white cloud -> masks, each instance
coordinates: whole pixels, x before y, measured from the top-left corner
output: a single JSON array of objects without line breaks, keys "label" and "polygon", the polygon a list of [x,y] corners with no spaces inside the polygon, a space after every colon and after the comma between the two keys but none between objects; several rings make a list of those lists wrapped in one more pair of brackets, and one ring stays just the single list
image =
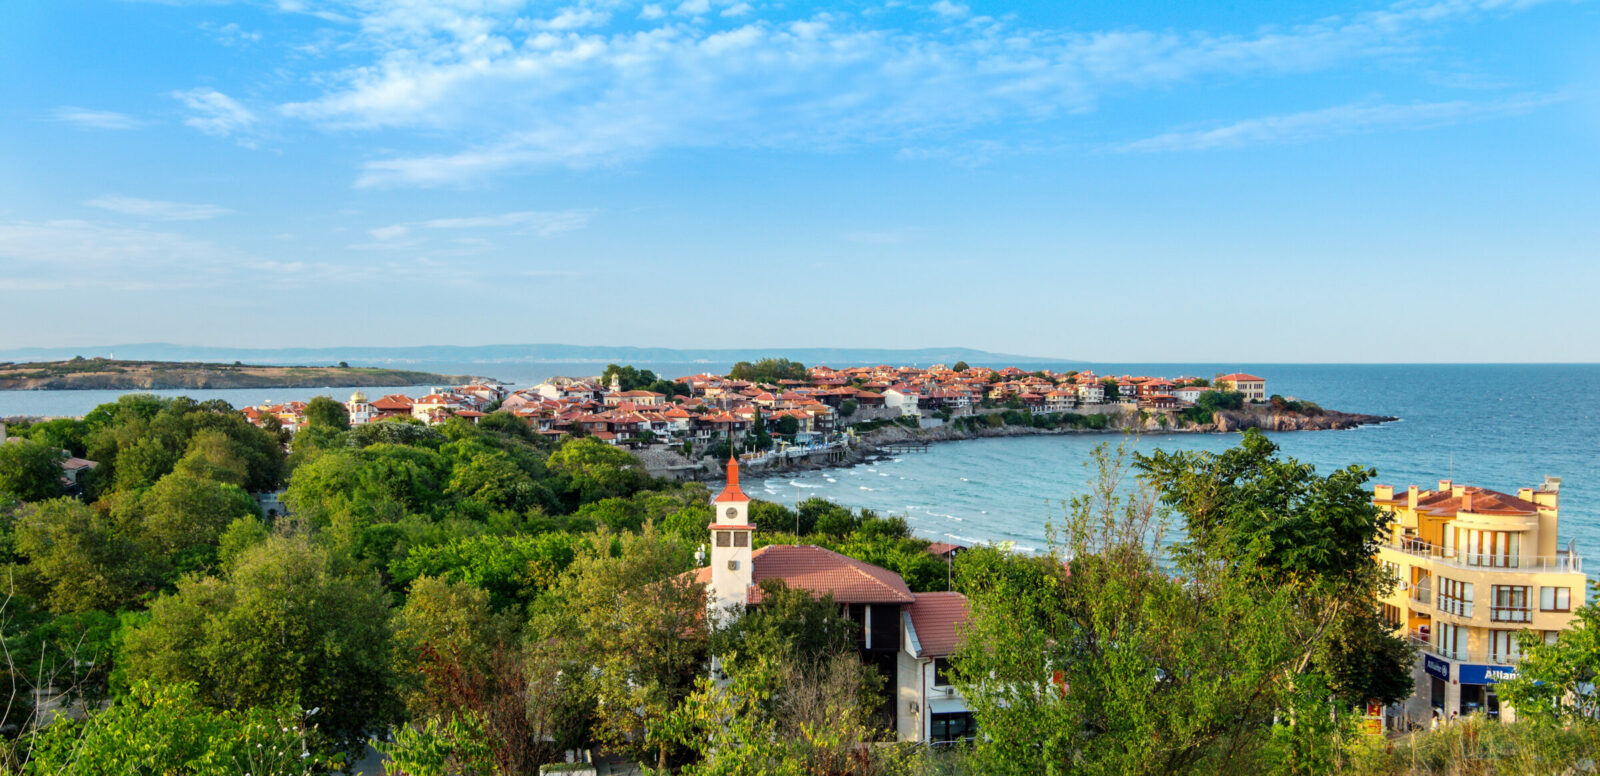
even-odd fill
[{"label": "white cloud", "polygon": [[106,195],[86,201],[85,205],[128,215],[157,220],[176,221],[205,220],[232,213],[230,209],[208,204],[193,204],[120,196]]},{"label": "white cloud", "polygon": [[81,128],[111,130],[130,130],[145,126],[146,122],[126,114],[112,111],[91,109],[71,106],[60,106],[50,112],[53,120],[74,124]]},{"label": "white cloud", "polygon": [[948,18],[958,18],[967,15],[969,10],[966,5],[955,3],[948,0],[939,0],[930,6],[930,10],[941,16]]},{"label": "white cloud", "polygon": [[259,42],[263,36],[259,33],[245,30],[237,23],[218,24],[214,22],[202,22],[200,28],[210,34],[216,40],[223,45],[231,47],[242,46]]},{"label": "white cloud", "polygon": [[533,26],[538,29],[554,31],[560,31],[573,30],[601,26],[610,21],[610,13],[591,9],[574,7],[564,9],[551,19],[535,22]]},{"label": "white cloud", "polygon": [[49,221],[0,223],[0,285],[19,289],[42,290],[88,285],[133,290],[205,285],[214,280],[212,271],[221,263],[234,258],[234,254],[210,242],[175,233],[78,220],[57,220]]},{"label": "white cloud", "polygon": [[1459,101],[1401,104],[1354,104],[1289,114],[1248,119],[1217,127],[1173,131],[1115,146],[1113,150],[1124,152],[1162,152],[1203,150],[1273,144],[1301,143],[1328,137],[1386,128],[1424,128],[1495,116],[1525,113],[1561,99],[1554,96],[1537,96],[1490,102]]},{"label": "white cloud", "polygon": [[753,11],[753,7],[748,2],[739,2],[721,11],[720,15],[727,18],[733,18],[747,15]]},{"label": "white cloud", "polygon": [[191,110],[192,114],[184,123],[207,134],[219,136],[228,136],[249,128],[256,122],[256,116],[237,101],[214,89],[201,88],[172,92],[171,96],[178,100]]},{"label": "white cloud", "polygon": [[[711,0],[687,0],[674,7],[694,19],[663,21],[646,29],[590,27],[582,14],[618,6],[602,2],[575,5],[543,23],[521,19],[514,0],[455,0],[434,3],[348,4],[352,16],[365,9],[352,50],[372,52],[371,62],[314,77],[322,94],[281,108],[286,115],[337,129],[403,129],[453,144],[376,157],[364,163],[357,186],[458,185],[510,170],[562,165],[578,167],[617,164],[668,148],[739,147],[828,150],[887,143],[934,156],[978,126],[1026,124],[1092,110],[1105,98],[1143,89],[1164,89],[1203,79],[1323,71],[1357,60],[1412,57],[1444,23],[1515,10],[1499,0],[1401,0],[1384,9],[1235,34],[1131,28],[1083,32],[980,17],[952,25],[884,28],[851,11],[818,12],[808,18],[765,18],[754,12],[732,22],[710,17]],[[663,6],[651,2],[638,15],[653,21],[667,16]],[[948,0],[929,8],[948,15],[966,10]]]},{"label": "white cloud", "polygon": [[393,226],[382,227],[369,230],[369,234],[375,239],[381,241],[390,241],[405,237],[410,231],[409,227],[402,225],[391,225]]},{"label": "white cloud", "polygon": [[[419,247],[428,239],[417,233],[421,230],[504,230],[509,234],[548,237],[585,228],[597,211],[587,209],[568,209],[552,211],[521,211],[487,215],[439,218],[370,229],[368,233],[376,242],[351,246],[365,249],[374,248],[388,249]],[[483,238],[468,236],[451,239],[458,246],[471,245],[477,249],[489,244]]]}]

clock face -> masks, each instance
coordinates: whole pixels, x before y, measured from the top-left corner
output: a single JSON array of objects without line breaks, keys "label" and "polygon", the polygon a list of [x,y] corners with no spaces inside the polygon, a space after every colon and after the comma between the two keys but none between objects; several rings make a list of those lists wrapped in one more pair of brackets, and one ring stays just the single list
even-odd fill
[{"label": "clock face", "polygon": [[725,513],[727,517],[732,518],[736,517],[738,513],[737,507],[730,507],[726,509]]}]

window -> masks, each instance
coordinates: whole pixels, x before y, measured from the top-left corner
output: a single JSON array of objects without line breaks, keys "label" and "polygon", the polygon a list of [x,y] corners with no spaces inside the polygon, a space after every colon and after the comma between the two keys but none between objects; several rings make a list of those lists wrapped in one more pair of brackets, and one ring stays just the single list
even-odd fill
[{"label": "window", "polygon": [[1392,628],[1398,628],[1401,623],[1401,612],[1398,606],[1383,604],[1383,617],[1385,622]]},{"label": "window", "polygon": [[1559,635],[1559,631],[1553,631],[1547,630],[1541,632],[1543,644],[1547,645],[1551,645],[1555,644]]},{"label": "window", "polygon": [[955,673],[947,658],[935,658],[934,663],[934,685],[938,687],[952,686]]},{"label": "window", "polygon": [[1465,659],[1468,642],[1468,633],[1465,627],[1447,623],[1437,623],[1437,648],[1442,655],[1458,660]]},{"label": "window", "polygon": [[1437,601],[1437,607],[1440,611],[1468,618],[1473,617],[1473,584],[1440,577],[1439,582],[1439,593]]},{"label": "window", "polygon": [[1529,588],[1521,586],[1494,585],[1492,589],[1493,603],[1491,609],[1491,620],[1498,622],[1530,622],[1531,612],[1529,606]]},{"label": "window", "polygon": [[733,547],[749,547],[749,531],[738,531],[733,533]]},{"label": "window", "polygon": [[931,715],[930,742],[934,744],[971,741],[975,738],[976,728],[971,712],[958,712],[956,713],[936,713]]},{"label": "window", "polygon": [[1463,558],[1468,565],[1498,567],[1518,567],[1520,536],[1517,532],[1491,531],[1484,531],[1476,529],[1453,529],[1457,534],[1455,543],[1460,548]]},{"label": "window", "polygon": [[1570,611],[1570,588],[1540,587],[1540,610],[1545,611]]},{"label": "window", "polygon": [[1490,631],[1490,653],[1491,661],[1501,663],[1514,662],[1521,657],[1520,650],[1516,637],[1517,631],[1509,630],[1495,629]]},{"label": "window", "polygon": [[716,534],[716,546],[721,547],[726,547],[730,546],[730,531],[717,531]]}]

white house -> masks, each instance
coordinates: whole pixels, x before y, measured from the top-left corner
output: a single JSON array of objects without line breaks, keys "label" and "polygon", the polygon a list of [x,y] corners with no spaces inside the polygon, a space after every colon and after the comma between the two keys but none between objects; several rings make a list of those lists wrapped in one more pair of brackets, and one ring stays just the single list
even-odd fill
[{"label": "white house", "polygon": [[883,392],[885,407],[896,411],[899,416],[919,416],[918,404],[920,398],[919,394],[907,388],[892,387]]},{"label": "white house", "polygon": [[973,738],[972,716],[962,697],[949,682],[947,658],[960,643],[960,629],[969,616],[965,597],[958,593],[913,593],[898,573],[815,545],[770,545],[752,550],[755,526],[748,522],[749,497],[740,488],[737,460],[729,461],[726,487],[713,499],[714,519],[710,526],[710,564],[693,572],[696,580],[706,585],[708,613],[714,625],[740,615],[747,607],[761,606],[761,581],[780,578],[791,588],[829,595],[860,628],[857,638],[861,660],[884,677],[886,696],[876,718],[905,741],[934,743]]}]

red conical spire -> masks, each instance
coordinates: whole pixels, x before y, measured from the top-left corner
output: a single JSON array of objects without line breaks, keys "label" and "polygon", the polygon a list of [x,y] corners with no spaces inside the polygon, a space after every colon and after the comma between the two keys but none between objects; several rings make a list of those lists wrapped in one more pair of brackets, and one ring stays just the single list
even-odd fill
[{"label": "red conical spire", "polygon": [[739,485],[739,470],[736,456],[731,455],[727,468],[727,483],[724,489],[716,498],[715,502],[740,501],[750,501],[749,497],[743,492]]}]

